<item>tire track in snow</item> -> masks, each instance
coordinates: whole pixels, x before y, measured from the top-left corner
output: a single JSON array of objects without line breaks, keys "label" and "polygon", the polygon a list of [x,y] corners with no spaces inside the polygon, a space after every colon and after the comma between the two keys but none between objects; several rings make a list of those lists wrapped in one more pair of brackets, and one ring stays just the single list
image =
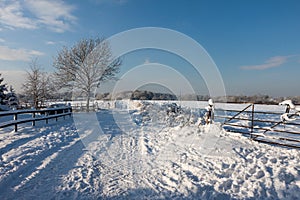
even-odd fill
[{"label": "tire track in snow", "polygon": [[140,170],[135,167],[140,163],[135,163],[135,154],[137,150],[136,145],[137,147],[137,138],[128,136],[121,137],[120,135],[121,139],[118,143],[116,142],[112,143],[115,145],[119,145],[118,148],[114,148],[110,153],[110,157],[118,156],[118,163],[116,160],[112,163],[107,161],[109,158],[100,160],[102,168],[101,169],[101,174],[103,174],[103,178],[101,184],[103,187],[102,195],[108,198],[114,196],[122,196],[128,193],[127,192],[128,188],[137,188],[136,177],[136,173],[140,172],[134,170]]}]

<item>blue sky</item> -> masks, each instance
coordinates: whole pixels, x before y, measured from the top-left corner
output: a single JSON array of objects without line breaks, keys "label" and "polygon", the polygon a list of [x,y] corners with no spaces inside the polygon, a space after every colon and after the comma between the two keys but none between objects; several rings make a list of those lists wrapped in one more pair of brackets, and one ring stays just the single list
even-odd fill
[{"label": "blue sky", "polygon": [[[178,31],[192,38],[204,47],[216,64],[223,78],[227,93],[238,95],[266,94],[274,96],[295,96],[300,95],[299,83],[300,65],[300,1],[294,0],[227,0],[188,1],[180,0],[69,0],[65,1],[55,0],[17,0],[0,0],[0,71],[8,84],[12,84],[20,92],[19,85],[24,79],[24,71],[27,70],[31,59],[37,57],[40,64],[45,70],[50,72],[54,70],[52,66],[53,58],[64,45],[70,47],[82,38],[88,38],[98,36],[107,38],[113,35],[130,29],[144,27],[162,27]],[[185,75],[195,86],[199,85],[199,93],[207,93],[202,79],[194,76],[193,70],[184,70],[190,68],[189,64],[183,60],[167,53],[153,50],[146,50],[138,52],[133,52],[125,56],[121,72],[124,73],[132,67],[138,65],[151,62],[161,63],[185,71]]]}]

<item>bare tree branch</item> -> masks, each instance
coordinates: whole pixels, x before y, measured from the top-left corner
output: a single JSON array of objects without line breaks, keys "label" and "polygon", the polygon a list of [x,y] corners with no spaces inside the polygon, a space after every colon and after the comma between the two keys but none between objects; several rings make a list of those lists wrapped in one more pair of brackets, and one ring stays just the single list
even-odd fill
[{"label": "bare tree branch", "polygon": [[122,61],[118,58],[113,58],[109,44],[103,39],[95,38],[97,39],[84,39],[79,42],[69,49],[65,46],[58,54],[54,62],[54,66],[56,69],[55,75],[56,79],[56,83],[63,88],[73,89],[73,91],[78,91],[84,94],[87,98],[87,109],[89,112],[89,104],[91,93],[93,90],[100,86],[100,84],[104,81],[113,79],[118,72]]},{"label": "bare tree branch", "polygon": [[29,65],[31,70],[27,71],[26,80],[22,87],[24,91],[24,95],[29,97],[32,101],[32,105],[36,108],[38,108],[43,105],[46,99],[50,98],[51,95],[54,89],[51,83],[50,77],[47,73],[43,72],[41,66],[37,63],[37,59],[33,59]]}]

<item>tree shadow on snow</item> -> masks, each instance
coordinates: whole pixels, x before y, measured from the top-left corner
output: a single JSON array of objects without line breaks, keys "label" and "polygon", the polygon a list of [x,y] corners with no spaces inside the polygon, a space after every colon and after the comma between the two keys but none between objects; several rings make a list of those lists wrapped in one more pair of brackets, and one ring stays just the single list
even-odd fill
[{"label": "tree shadow on snow", "polygon": [[[25,168],[17,171],[9,177],[9,180],[2,181],[0,185],[6,185],[5,191],[0,195],[0,199],[56,199],[56,195],[57,187],[61,184],[63,176],[68,174],[70,170],[74,168],[78,160],[84,152],[85,147],[80,140],[75,141],[75,138],[71,138],[73,139],[55,149],[55,151],[50,149],[45,155],[35,157],[33,163],[29,163]],[[40,168],[47,160],[49,158],[49,163],[44,167]],[[14,189],[15,185],[16,186],[21,184],[24,183],[20,188]],[[53,155],[57,154],[51,158],[49,156]]]}]

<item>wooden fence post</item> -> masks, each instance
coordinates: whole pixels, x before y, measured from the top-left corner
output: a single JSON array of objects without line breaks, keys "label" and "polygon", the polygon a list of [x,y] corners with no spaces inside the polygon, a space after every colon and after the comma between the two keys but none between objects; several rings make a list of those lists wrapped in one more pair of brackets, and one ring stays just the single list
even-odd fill
[{"label": "wooden fence post", "polygon": [[69,115],[71,118],[72,114],[72,109],[71,105],[68,109]]},{"label": "wooden fence post", "polygon": [[[18,114],[16,112],[14,115],[14,121],[16,121],[18,120]],[[14,131],[17,132],[18,129],[17,126],[18,125],[17,122],[15,122],[15,127]]]},{"label": "wooden fence post", "polygon": [[35,115],[36,117],[35,112],[34,110],[32,114],[33,121],[32,122],[32,126],[35,126]]},{"label": "wooden fence post", "polygon": [[46,120],[46,124],[48,124],[48,118],[47,118],[49,114],[49,112],[47,110],[45,113]]},{"label": "wooden fence post", "polygon": [[[57,110],[55,110],[55,115],[58,115],[57,114]],[[56,116],[56,121],[58,121],[58,117]]]}]

